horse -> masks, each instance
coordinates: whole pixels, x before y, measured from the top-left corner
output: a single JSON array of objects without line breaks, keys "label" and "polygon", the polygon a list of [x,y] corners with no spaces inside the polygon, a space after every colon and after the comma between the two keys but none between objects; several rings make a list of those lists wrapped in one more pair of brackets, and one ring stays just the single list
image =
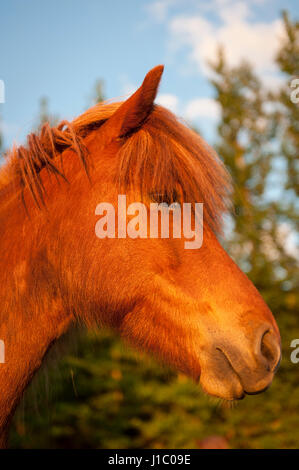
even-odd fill
[{"label": "horse", "polygon": [[[1,445],[6,447],[10,422],[24,391],[41,365],[48,350],[77,322],[90,327],[108,326],[138,349],[147,352],[192,378],[207,394],[229,401],[242,399],[247,394],[256,394],[268,389],[280,362],[281,348],[279,329],[270,310],[254,286],[221,246],[219,239],[223,225],[223,217],[230,209],[231,179],[221,160],[199,135],[165,108],[154,103],[164,66],[157,66],[147,73],[142,84],[134,94],[122,102],[105,102],[97,104],[71,122],[63,121],[53,128],[47,122],[35,133],[28,135],[26,144],[12,147],[0,172],[0,229],[1,251],[0,288],[0,338],[5,346],[5,362],[0,364],[0,425]],[[185,249],[183,237],[96,237],[95,230],[97,204],[104,201],[115,206],[119,194],[126,195],[128,201],[140,201],[148,208],[153,201],[159,204],[187,202],[203,204],[203,243],[199,249]]]}]

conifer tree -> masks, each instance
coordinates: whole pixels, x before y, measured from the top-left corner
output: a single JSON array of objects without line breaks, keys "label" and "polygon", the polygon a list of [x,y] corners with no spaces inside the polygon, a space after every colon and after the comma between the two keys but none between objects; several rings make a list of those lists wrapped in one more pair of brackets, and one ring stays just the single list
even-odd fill
[{"label": "conifer tree", "polygon": [[[233,220],[234,227],[227,244],[230,252],[242,269],[246,271],[257,287],[275,310],[279,310],[286,300],[286,292],[295,292],[296,254],[291,237],[294,224],[295,202],[293,198],[289,204],[285,204],[286,191],[290,188],[294,189],[295,165],[293,156],[298,150],[298,136],[295,132],[294,116],[299,112],[287,103],[285,111],[278,111],[273,102],[274,98],[268,92],[249,64],[245,62],[236,67],[229,67],[226,61],[224,52],[220,48],[217,60],[211,66],[213,73],[211,80],[221,112],[221,117],[218,126],[218,140],[216,148],[230,172],[234,181],[233,202],[235,213]],[[294,132],[291,150],[284,145],[283,153],[278,141],[282,131],[280,122],[284,123],[284,140],[289,133]],[[281,54],[284,59],[284,69],[292,68],[295,53],[285,54],[284,49],[293,51],[288,44],[283,44]],[[282,164],[285,159],[289,162],[287,174],[284,179],[278,164]],[[286,60],[290,61],[289,67]]]}]

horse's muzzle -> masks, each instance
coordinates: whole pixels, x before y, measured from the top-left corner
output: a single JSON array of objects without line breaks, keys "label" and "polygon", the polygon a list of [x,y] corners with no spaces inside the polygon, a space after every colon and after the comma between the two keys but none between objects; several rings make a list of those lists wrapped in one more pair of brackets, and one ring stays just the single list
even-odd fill
[{"label": "horse's muzzle", "polygon": [[265,391],[269,387],[278,368],[281,360],[281,348],[280,341],[274,332],[269,328],[263,328],[261,334],[257,337],[257,341],[250,355],[242,354],[242,351],[237,351],[232,347],[216,348],[222,353],[232,369],[237,376],[242,386],[244,393],[250,395],[261,393]]},{"label": "horse's muzzle", "polygon": [[281,358],[281,351],[280,338],[272,328],[267,325],[258,329],[253,340],[237,345],[232,341],[219,340],[210,346],[208,354],[205,362],[206,366],[202,368],[200,382],[204,390],[209,394],[229,400],[243,399],[246,394],[251,395],[261,393],[269,387],[279,366]]}]

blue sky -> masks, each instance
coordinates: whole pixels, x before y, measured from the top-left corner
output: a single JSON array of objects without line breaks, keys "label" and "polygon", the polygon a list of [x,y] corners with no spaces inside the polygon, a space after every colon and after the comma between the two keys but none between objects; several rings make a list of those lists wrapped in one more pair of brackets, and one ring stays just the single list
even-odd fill
[{"label": "blue sky", "polygon": [[0,78],[5,84],[5,103],[0,105],[1,124],[6,146],[10,146],[14,141],[20,143],[36,123],[39,99],[44,95],[49,98],[51,112],[63,119],[70,119],[81,113],[91,102],[91,94],[96,79],[101,78],[105,81],[106,98],[123,97],[134,90],[141,82],[146,72],[152,67],[160,63],[165,64],[165,70],[158,100],[188,120],[196,123],[211,142],[217,118],[217,108],[213,102],[213,91],[208,82],[206,60],[214,57],[216,45],[221,42],[225,45],[230,63],[234,64],[243,58],[249,59],[269,87],[275,87],[281,79],[273,65],[273,57],[279,44],[279,37],[282,33],[280,13],[283,8],[288,9],[293,18],[298,16],[298,7],[295,0],[212,0],[208,1],[192,0],[112,0],[108,1],[92,0],[53,0],[49,2],[38,0],[12,0],[1,3],[0,10],[1,23],[0,38]]}]

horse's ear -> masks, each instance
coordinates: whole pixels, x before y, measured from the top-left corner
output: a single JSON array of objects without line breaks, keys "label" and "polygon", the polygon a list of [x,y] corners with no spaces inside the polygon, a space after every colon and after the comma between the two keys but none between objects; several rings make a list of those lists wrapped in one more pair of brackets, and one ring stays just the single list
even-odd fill
[{"label": "horse's ear", "polygon": [[164,66],[158,65],[149,71],[145,77],[142,84],[133,95],[124,102],[106,122],[103,126],[103,131],[112,139],[122,137],[140,127],[152,110],[154,102],[157,92]]}]

